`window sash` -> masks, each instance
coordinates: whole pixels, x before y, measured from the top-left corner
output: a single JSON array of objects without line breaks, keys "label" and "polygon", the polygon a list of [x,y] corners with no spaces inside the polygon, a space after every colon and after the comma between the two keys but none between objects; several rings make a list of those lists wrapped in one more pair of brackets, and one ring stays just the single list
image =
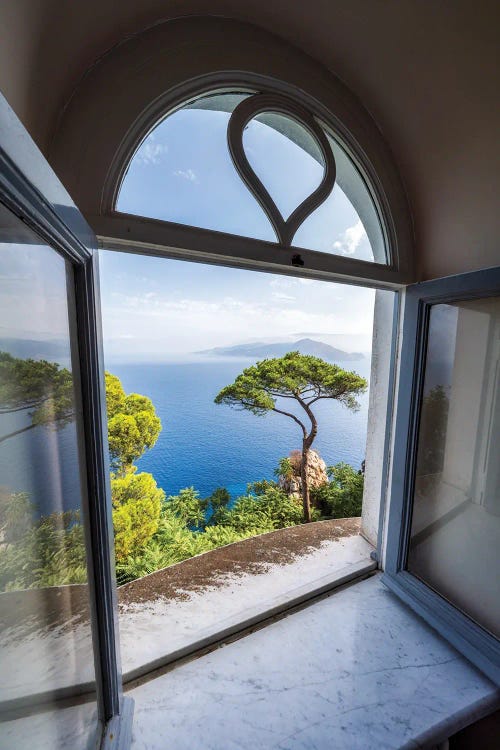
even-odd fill
[{"label": "window sash", "polygon": [[113,747],[125,749],[130,743],[128,727],[131,723],[133,700],[123,697],[118,647],[117,628],[116,584],[114,576],[113,533],[107,459],[107,434],[98,282],[97,241],[92,231],[4,99],[0,95],[0,125],[4,125],[0,147],[0,201],[73,266],[74,278],[74,302],[76,314],[76,336],[80,362],[80,381],[83,410],[83,437],[85,461],[86,494],[88,498],[88,514],[86,534],[86,550],[89,563],[89,589],[96,674],[96,687],[99,719],[103,727],[102,747],[107,747],[108,735],[114,734]]},{"label": "window sash", "polygon": [[408,604],[473,663],[494,681],[500,685],[500,643],[496,638],[406,569],[410,538],[413,497],[414,493],[420,411],[422,403],[430,312],[433,305],[496,296],[500,293],[500,267],[430,281],[406,287],[401,360],[404,364],[400,373],[388,518],[384,581],[388,587]]},{"label": "window sash", "polygon": [[376,288],[396,290],[402,288],[402,272],[392,266],[314,251],[292,246],[285,248],[274,243],[236,235],[116,212],[111,212],[105,215],[88,216],[88,220],[96,233],[100,247],[110,250],[212,263],[310,278],[343,282]]}]

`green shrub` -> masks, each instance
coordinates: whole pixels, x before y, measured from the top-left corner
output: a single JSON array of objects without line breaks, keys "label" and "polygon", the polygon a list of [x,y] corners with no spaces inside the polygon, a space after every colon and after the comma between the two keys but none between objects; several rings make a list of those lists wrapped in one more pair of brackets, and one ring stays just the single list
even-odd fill
[{"label": "green shrub", "polygon": [[28,493],[11,493],[0,488],[0,531],[4,542],[13,542],[22,538],[32,526],[32,518],[34,509]]},{"label": "green shrub", "polygon": [[50,515],[35,522],[20,536],[12,542],[0,544],[0,590],[4,591],[81,583],[85,583],[87,579],[84,536],[78,512],[64,512]]},{"label": "green shrub", "polygon": [[113,513],[113,522],[115,534],[115,554],[117,561],[122,561],[143,547],[153,536],[158,529],[162,504],[165,494],[157,485],[152,475],[148,473],[141,473],[137,474],[129,473],[122,477],[113,477],[111,481]]},{"label": "green shrub", "polygon": [[327,472],[330,478],[330,482],[319,487],[311,489],[311,500],[315,507],[325,516],[336,518],[356,517],[361,515],[364,481],[364,475],[348,464],[342,462],[328,468]]},{"label": "green shrub", "polygon": [[301,499],[291,497],[277,487],[274,482],[264,487],[263,483],[259,483],[259,494],[239,497],[232,508],[226,511],[219,519],[219,524],[233,529],[239,532],[245,532],[251,529],[259,529],[260,533],[299,524],[303,521],[303,513]]},{"label": "green shrub", "polygon": [[167,499],[168,506],[173,514],[183,522],[188,527],[195,529],[204,528],[206,519],[207,501],[201,498],[198,492],[192,487],[180,489],[179,495],[169,496]]}]

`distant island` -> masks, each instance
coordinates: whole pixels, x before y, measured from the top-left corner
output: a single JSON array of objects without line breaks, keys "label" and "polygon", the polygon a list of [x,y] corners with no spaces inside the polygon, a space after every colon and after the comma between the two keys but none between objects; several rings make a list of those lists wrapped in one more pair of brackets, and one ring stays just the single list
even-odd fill
[{"label": "distant island", "polygon": [[210,356],[219,356],[242,357],[255,359],[281,357],[291,351],[298,351],[302,354],[316,356],[330,362],[338,362],[357,361],[365,359],[364,354],[357,352],[347,352],[336,348],[326,343],[308,338],[303,338],[294,342],[258,343],[237,345],[226,347],[217,347],[196,352],[196,354],[202,354]]}]

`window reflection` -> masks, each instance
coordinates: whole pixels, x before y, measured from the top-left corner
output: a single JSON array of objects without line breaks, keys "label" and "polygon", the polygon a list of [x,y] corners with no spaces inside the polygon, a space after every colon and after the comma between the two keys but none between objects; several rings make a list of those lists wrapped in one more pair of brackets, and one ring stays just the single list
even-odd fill
[{"label": "window reflection", "polygon": [[[56,689],[63,695],[94,692],[94,674],[83,519],[85,506],[80,477],[79,427],[80,417],[74,382],[76,357],[71,345],[74,339],[71,269],[64,260],[5,209],[0,207],[0,514],[0,714],[15,702],[22,718],[0,724],[0,746],[13,748],[26,731],[22,712],[30,712],[44,693],[47,701]],[[36,747],[63,747],[56,726],[66,734],[75,731],[73,748],[87,747],[90,725],[94,737],[97,725],[95,698],[67,715],[79,716],[71,731],[51,719],[52,713],[38,721],[41,727]]]},{"label": "window reflection", "polygon": [[500,443],[500,299],[495,298],[434,306],[431,311],[419,436],[414,503],[408,569],[498,637],[500,633],[500,465],[497,448]]}]

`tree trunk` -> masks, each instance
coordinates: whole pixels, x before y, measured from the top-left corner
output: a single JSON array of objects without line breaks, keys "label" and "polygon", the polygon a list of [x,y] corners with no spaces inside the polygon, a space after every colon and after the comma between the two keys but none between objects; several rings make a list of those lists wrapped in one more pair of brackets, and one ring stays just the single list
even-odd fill
[{"label": "tree trunk", "polygon": [[302,495],[304,515],[304,521],[307,523],[311,522],[310,500],[307,471],[308,465],[308,452],[309,448],[305,439],[303,443],[301,463],[301,475]]}]

